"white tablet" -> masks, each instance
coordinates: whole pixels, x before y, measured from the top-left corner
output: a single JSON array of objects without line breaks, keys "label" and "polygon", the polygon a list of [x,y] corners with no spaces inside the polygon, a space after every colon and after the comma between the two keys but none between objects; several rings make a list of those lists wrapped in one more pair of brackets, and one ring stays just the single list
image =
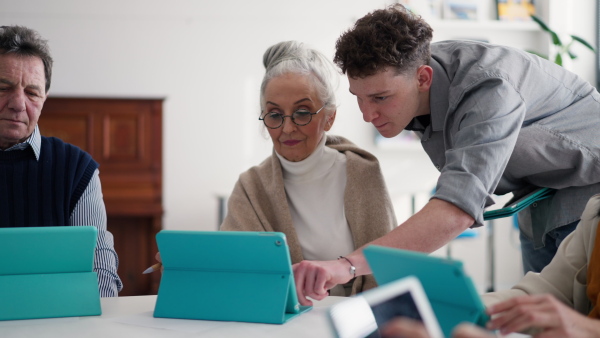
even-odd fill
[{"label": "white tablet", "polygon": [[327,313],[336,336],[340,338],[380,337],[379,329],[385,326],[387,322],[397,317],[406,317],[423,322],[430,337],[435,338],[443,336],[440,326],[433,312],[430,304],[418,279],[411,276],[378,287],[348,298],[332,306]]}]

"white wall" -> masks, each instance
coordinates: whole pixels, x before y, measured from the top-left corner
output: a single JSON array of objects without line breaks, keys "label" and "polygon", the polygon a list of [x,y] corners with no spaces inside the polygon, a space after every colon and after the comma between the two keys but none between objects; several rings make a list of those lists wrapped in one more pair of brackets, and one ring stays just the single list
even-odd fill
[{"label": "white wall", "polygon": [[[358,18],[390,1],[338,0],[307,0],[301,1],[261,0],[257,1],[129,0],[79,1],[71,0],[31,1],[0,0],[0,21],[3,25],[18,24],[36,29],[49,41],[55,61],[51,96],[129,97],[164,97],[164,227],[170,229],[215,230],[217,223],[217,194],[229,194],[240,172],[257,163],[270,153],[271,143],[262,135],[258,115],[258,89],[263,74],[262,55],[267,47],[284,39],[304,41],[332,57],[337,36]],[[354,99],[348,92],[347,80],[342,77],[339,92],[340,106],[332,133],[345,136],[380,157],[400,221],[407,216],[407,191],[421,191],[419,205],[424,203],[437,178],[437,173],[422,150],[409,147],[402,149],[380,149],[373,144],[374,129],[363,121]],[[540,0],[542,4],[553,9],[548,17],[563,30],[595,42],[595,0]],[[523,48],[542,44],[539,33],[503,30],[483,25],[478,29],[441,25],[436,28],[435,39],[485,36],[492,42],[512,44]],[[454,256],[465,261],[481,290],[485,284],[485,232],[477,240],[465,239],[453,243]],[[513,248],[511,226],[502,226],[496,237],[499,261],[502,279],[497,284],[509,286],[520,274],[519,251]],[[595,84],[594,54],[577,47],[580,59],[568,66]],[[485,0],[489,8],[493,0]]]},{"label": "white wall", "polygon": [[[51,95],[61,96],[138,97],[164,97],[164,186],[165,228],[216,230],[217,221],[216,194],[230,192],[240,172],[270,154],[270,141],[263,139],[258,119],[258,92],[263,73],[262,54],[267,47],[279,41],[292,39],[304,41],[332,57],[336,38],[358,18],[380,2],[338,0],[268,1],[193,1],[177,0],[167,1],[117,0],[95,1],[26,1],[0,0],[0,23],[5,24],[20,24],[36,29],[49,41],[55,62]],[[363,130],[370,127],[360,121],[357,106],[342,104],[334,131],[346,135],[362,145],[371,139]],[[340,93],[349,97],[347,86],[341,85]]]},{"label": "white wall", "polygon": [[[561,37],[568,39],[569,34],[576,35],[591,43],[596,49],[597,37],[597,17],[596,0],[545,0],[550,2],[549,20],[552,24],[554,29],[561,33]],[[595,67],[596,55],[578,43],[574,43],[572,50],[579,57],[574,60],[567,59],[566,67],[579,75],[594,85],[597,85],[597,75]]]}]

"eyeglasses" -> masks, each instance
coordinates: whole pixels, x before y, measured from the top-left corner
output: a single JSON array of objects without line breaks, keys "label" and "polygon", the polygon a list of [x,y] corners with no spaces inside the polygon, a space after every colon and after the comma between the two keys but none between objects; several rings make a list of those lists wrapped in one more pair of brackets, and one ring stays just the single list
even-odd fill
[{"label": "eyeglasses", "polygon": [[296,111],[291,115],[284,115],[281,113],[275,112],[271,112],[267,113],[261,117],[259,117],[259,120],[262,120],[266,127],[273,129],[276,129],[282,126],[286,117],[291,117],[293,123],[299,126],[304,126],[309,124],[312,120],[312,116],[317,114],[328,104],[326,104],[314,113],[312,113],[305,109],[301,109]]}]

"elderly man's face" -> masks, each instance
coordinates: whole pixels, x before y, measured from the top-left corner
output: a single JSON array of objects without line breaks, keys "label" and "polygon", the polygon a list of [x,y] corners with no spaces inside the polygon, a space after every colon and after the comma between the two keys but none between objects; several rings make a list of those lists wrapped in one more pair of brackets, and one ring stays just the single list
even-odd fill
[{"label": "elderly man's face", "polygon": [[10,53],[0,55],[0,149],[6,149],[27,139],[32,133],[35,128],[47,95],[45,91],[45,83],[44,66],[41,58],[30,56],[20,56]]}]

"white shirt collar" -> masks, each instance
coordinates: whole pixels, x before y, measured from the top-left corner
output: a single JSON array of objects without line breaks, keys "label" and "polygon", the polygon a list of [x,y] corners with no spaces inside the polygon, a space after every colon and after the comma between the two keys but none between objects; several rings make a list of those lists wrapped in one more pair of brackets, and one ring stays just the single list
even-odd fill
[{"label": "white shirt collar", "polygon": [[16,144],[9,148],[4,151],[24,150],[30,146],[35,154],[36,160],[39,160],[41,149],[41,135],[37,124],[33,132],[24,142]]}]

